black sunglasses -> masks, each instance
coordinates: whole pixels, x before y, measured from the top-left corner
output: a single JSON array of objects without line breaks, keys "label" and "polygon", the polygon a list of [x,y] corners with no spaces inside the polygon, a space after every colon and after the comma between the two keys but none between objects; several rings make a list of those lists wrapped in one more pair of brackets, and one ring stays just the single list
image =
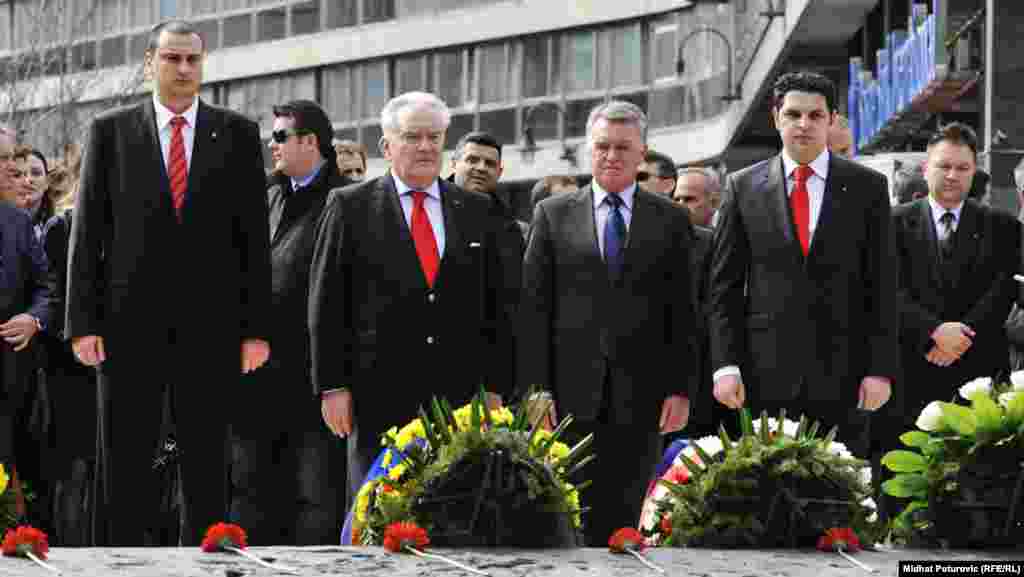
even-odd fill
[{"label": "black sunglasses", "polygon": [[312,133],[312,130],[302,129],[294,129],[290,128],[288,129],[281,129],[272,131],[271,135],[273,142],[280,144],[284,144],[291,135],[299,136]]},{"label": "black sunglasses", "polygon": [[655,174],[643,171],[639,171],[636,178],[638,182],[642,182],[647,181],[649,178],[672,179],[676,178],[671,175],[665,175]]}]

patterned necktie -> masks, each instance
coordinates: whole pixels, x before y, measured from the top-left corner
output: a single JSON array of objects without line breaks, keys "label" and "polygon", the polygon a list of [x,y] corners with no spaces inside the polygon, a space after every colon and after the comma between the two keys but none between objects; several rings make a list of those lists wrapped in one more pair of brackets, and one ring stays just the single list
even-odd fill
[{"label": "patterned necktie", "polygon": [[424,205],[426,193],[422,191],[411,191],[414,203],[411,219],[411,231],[415,246],[428,286],[433,287],[439,265],[439,256],[437,243],[427,214]]},{"label": "patterned necktie", "polygon": [[947,211],[940,216],[941,232],[941,236],[939,240],[940,255],[944,261],[949,261],[953,258],[954,238],[954,232],[955,214],[951,211]]},{"label": "patterned necktie", "polygon": [[605,261],[608,267],[610,278],[614,280],[618,279],[621,273],[623,262],[623,247],[626,231],[625,222],[620,208],[624,203],[621,197],[614,193],[608,193],[604,201],[609,205],[610,209],[603,233],[604,237],[604,245]]},{"label": "patterned necktie", "polygon": [[186,123],[185,117],[177,116],[171,119],[172,135],[169,155],[168,172],[172,197],[172,203],[179,221],[181,220],[181,214],[187,187],[188,171],[182,130]]},{"label": "patterned necktie", "polygon": [[809,195],[807,187],[807,181],[814,172],[808,165],[799,165],[794,171],[794,185],[791,195],[791,206],[793,221],[797,231],[804,256],[808,255],[810,238],[809,228],[810,216]]}]

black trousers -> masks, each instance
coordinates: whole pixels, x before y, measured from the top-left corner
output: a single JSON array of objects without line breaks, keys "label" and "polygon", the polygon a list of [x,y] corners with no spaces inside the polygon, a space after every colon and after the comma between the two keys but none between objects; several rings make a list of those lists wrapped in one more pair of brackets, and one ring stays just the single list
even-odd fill
[{"label": "black trousers", "polygon": [[[302,387],[302,398],[280,406],[274,406],[274,395],[265,396],[257,392],[254,405],[262,404],[263,413],[274,413],[261,420],[238,420],[231,428],[231,490],[230,519],[247,529],[250,545],[316,545],[337,544],[347,507],[345,442],[331,433],[322,420],[319,401],[308,394],[312,387]],[[283,382],[277,382],[279,388],[287,385]]]},{"label": "black trousers", "polygon": [[176,437],[180,452],[179,458],[185,509],[185,525],[181,540],[185,546],[199,545],[207,527],[227,517],[227,421],[225,411],[238,389],[238,373],[227,370],[216,371],[198,361],[181,362],[178,366],[145,367],[142,363],[107,360],[99,373],[99,474],[97,478],[97,546],[143,546],[156,543],[154,535],[160,528],[153,525],[159,517],[160,476],[153,466],[162,426],[164,384],[170,385],[176,420]]}]

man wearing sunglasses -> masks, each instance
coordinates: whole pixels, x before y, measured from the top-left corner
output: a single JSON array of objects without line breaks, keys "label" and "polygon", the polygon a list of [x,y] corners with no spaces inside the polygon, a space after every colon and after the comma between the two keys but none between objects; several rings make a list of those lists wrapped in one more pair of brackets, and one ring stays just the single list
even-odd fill
[{"label": "man wearing sunglasses", "polygon": [[104,473],[103,520],[97,544],[113,546],[145,546],[157,513],[159,481],[152,471],[153,455],[159,441],[165,388],[172,394],[187,525],[182,536],[185,545],[199,544],[206,527],[225,518],[228,507],[226,486],[228,425],[233,415],[246,409],[262,393],[241,387],[240,375],[263,366],[270,354],[268,323],[271,277],[265,178],[258,124],[238,114],[206,103],[198,97],[206,52],[203,37],[195,26],[181,20],[160,23],[151,30],[143,61],[154,88],[152,97],[137,104],[103,113],[91,123],[70,240],[66,330],[77,358],[85,365],[100,367],[101,466]]},{"label": "man wearing sunglasses", "polygon": [[675,188],[678,174],[673,159],[666,155],[655,151],[648,151],[638,169],[637,176],[637,183],[641,189],[651,193],[665,196],[671,199]]},{"label": "man wearing sunglasses", "polygon": [[273,161],[271,184],[267,192],[272,276],[272,300],[269,329],[275,352],[266,365],[243,377],[243,387],[255,393],[246,410],[235,413],[232,425],[231,518],[247,529],[250,544],[317,545],[337,543],[337,531],[345,506],[345,479],[344,448],[320,424],[320,400],[313,392],[309,369],[309,342],[305,324],[310,265],[317,226],[330,190],[351,183],[337,171],[332,144],[332,125],[323,109],[313,101],[296,100],[273,107],[274,123],[269,147]]}]

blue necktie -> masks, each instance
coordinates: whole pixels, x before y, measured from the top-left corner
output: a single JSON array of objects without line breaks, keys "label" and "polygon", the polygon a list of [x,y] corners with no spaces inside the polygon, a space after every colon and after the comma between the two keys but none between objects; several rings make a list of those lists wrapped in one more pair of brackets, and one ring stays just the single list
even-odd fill
[{"label": "blue necktie", "polygon": [[626,231],[625,221],[619,208],[624,204],[622,199],[618,194],[610,193],[604,198],[610,209],[604,230],[604,243],[605,261],[608,267],[610,278],[618,281],[622,270],[623,260],[623,247]]}]

